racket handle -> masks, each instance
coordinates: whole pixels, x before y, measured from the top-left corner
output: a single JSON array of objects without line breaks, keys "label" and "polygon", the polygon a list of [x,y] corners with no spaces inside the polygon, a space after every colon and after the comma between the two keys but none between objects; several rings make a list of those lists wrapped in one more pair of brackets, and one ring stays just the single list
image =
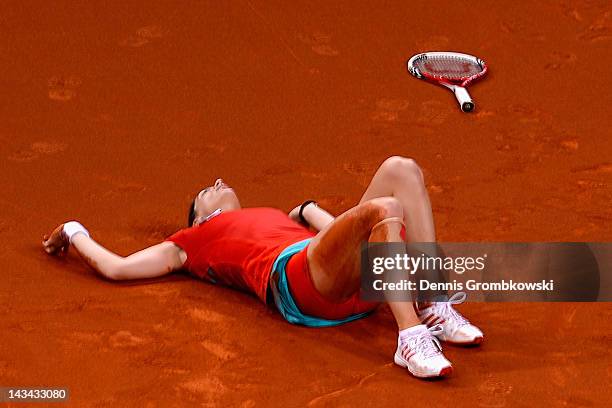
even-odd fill
[{"label": "racket handle", "polygon": [[452,89],[455,95],[463,112],[470,112],[474,109],[475,105],[472,99],[466,89],[465,87],[456,86]]}]

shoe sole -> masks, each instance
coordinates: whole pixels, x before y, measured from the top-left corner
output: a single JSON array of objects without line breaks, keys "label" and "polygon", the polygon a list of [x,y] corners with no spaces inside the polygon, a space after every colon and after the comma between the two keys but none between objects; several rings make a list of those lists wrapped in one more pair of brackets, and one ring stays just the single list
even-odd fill
[{"label": "shoe sole", "polygon": [[482,337],[478,337],[473,340],[468,342],[455,342],[447,340],[441,340],[448,344],[456,346],[472,346],[479,345],[484,342],[484,338]]},{"label": "shoe sole", "polygon": [[453,371],[453,367],[449,366],[442,368],[438,374],[426,374],[416,373],[412,371],[406,362],[396,354],[394,356],[394,363],[402,368],[406,368],[409,373],[413,376],[417,378],[428,378],[445,377],[450,375]]}]

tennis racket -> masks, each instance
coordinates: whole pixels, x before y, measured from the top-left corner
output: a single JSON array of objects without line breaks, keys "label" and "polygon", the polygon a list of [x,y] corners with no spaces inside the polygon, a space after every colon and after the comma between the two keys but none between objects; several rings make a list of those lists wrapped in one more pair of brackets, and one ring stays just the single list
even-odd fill
[{"label": "tennis racket", "polygon": [[473,81],[485,75],[487,71],[487,67],[484,61],[474,56],[466,54],[453,52],[425,52],[413,56],[408,60],[407,65],[408,71],[414,76],[420,79],[426,80],[446,87],[452,91],[455,95],[463,112],[469,112],[473,110],[475,105],[466,88]]}]

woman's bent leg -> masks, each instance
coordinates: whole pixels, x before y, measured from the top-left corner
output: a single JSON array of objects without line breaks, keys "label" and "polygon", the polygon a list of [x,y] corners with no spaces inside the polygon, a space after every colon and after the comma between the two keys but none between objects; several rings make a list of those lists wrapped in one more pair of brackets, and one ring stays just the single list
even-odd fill
[{"label": "woman's bent leg", "polygon": [[[402,225],[403,210],[399,201],[392,197],[379,197],[367,201],[355,207],[338,217],[315,237],[308,248],[307,255],[312,281],[318,292],[332,302],[342,300],[356,293],[360,287],[360,266],[361,246],[366,240],[370,242],[403,242],[400,233]],[[394,357],[395,364],[405,368],[415,376],[424,378],[447,375],[452,371],[452,365],[443,355],[437,339],[433,336],[437,331],[432,332],[422,325],[416,314],[411,301],[405,302],[388,302],[399,328],[397,346]]]},{"label": "woman's bent leg", "polygon": [[[381,197],[356,206],[339,216],[314,238],[308,249],[308,262],[313,283],[318,292],[325,298],[332,302],[340,302],[352,296],[360,289],[361,250],[363,242],[403,242],[400,235],[402,224],[402,208],[396,199],[389,197]],[[400,329],[417,325],[421,322],[416,315],[411,302],[388,302]]]}]

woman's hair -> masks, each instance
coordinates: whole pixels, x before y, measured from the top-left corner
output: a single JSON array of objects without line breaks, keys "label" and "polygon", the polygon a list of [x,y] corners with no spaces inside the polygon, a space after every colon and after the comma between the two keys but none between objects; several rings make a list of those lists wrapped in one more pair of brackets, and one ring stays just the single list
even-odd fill
[{"label": "woman's hair", "polygon": [[192,227],[196,216],[195,211],[195,202],[196,200],[194,199],[191,204],[189,208],[188,219],[188,227]]}]

